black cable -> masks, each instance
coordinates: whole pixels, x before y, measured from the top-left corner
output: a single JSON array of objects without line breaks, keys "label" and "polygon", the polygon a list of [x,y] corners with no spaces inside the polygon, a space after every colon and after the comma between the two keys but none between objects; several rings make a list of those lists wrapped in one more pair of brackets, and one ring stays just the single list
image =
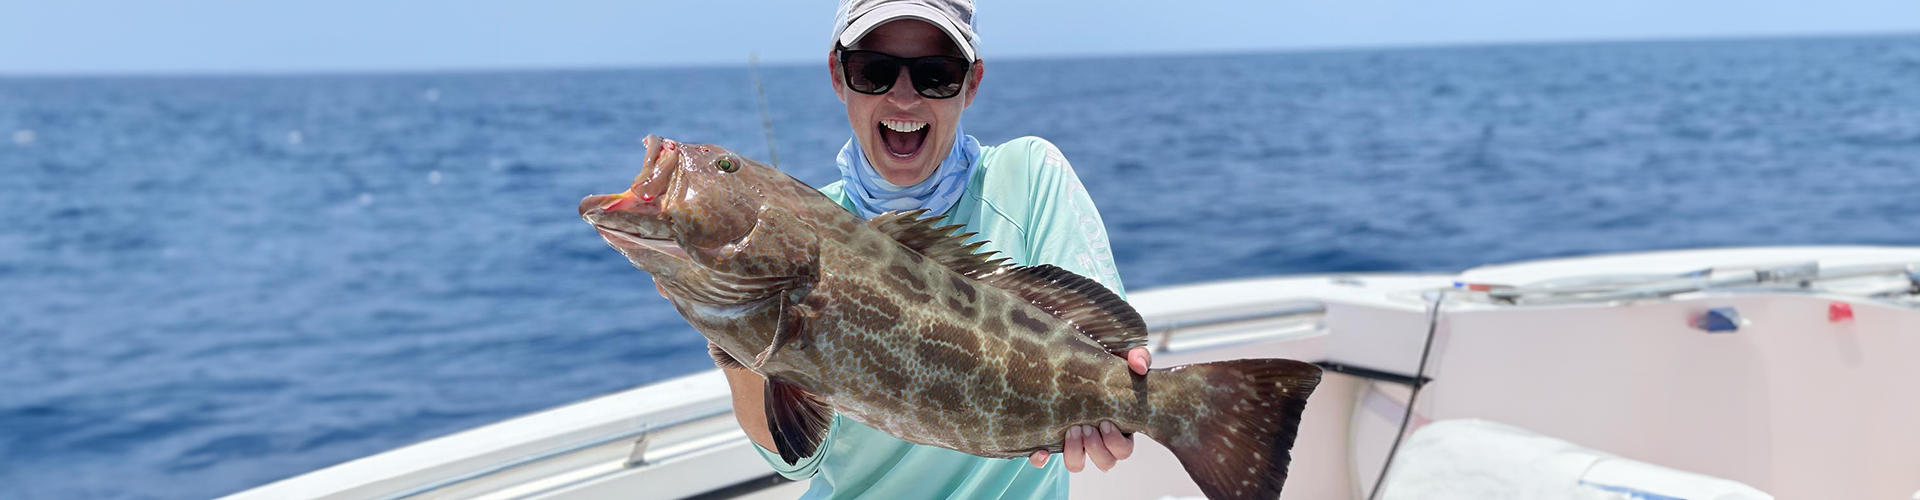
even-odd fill
[{"label": "black cable", "polygon": [[1437,328],[1441,306],[1449,290],[1440,290],[1433,302],[1425,342],[1417,370],[1414,374],[1415,383],[1411,385],[1412,389],[1397,433],[1385,462],[1382,466],[1379,476],[1368,496],[1368,500],[1373,500],[1379,496],[1382,487],[1406,432],[1407,428],[1411,421],[1418,395],[1425,384],[1425,372]]}]

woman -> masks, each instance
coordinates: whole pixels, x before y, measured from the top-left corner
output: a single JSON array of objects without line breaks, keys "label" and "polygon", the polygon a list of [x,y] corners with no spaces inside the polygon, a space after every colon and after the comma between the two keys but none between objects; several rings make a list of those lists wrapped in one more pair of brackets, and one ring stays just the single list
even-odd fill
[{"label": "woman", "polygon": [[[995,251],[1019,265],[1052,264],[1093,279],[1124,295],[1099,214],[1061,153],[1042,138],[1024,137],[996,146],[983,146],[960,129],[961,114],[972,102],[986,71],[977,57],[970,1],[842,0],[838,11],[829,66],[834,90],[846,107],[853,137],[837,156],[843,179],[820,190],[857,215],[867,219],[888,211],[928,209],[990,242],[982,250]],[[1027,462],[983,458],[941,448],[911,444],[837,415],[821,450],[791,466],[780,458],[768,428],[762,401],[764,379],[747,369],[726,369],[738,422],[775,469],[790,479],[815,478],[804,498],[1065,498],[1068,484],[1061,468],[1078,473],[1088,460],[1103,471],[1132,452],[1132,441],[1109,423],[1071,428],[1064,434],[1063,460],[1049,461],[1046,451],[1035,453]],[[1150,360],[1143,347],[1125,353],[1132,370],[1144,375]]]}]

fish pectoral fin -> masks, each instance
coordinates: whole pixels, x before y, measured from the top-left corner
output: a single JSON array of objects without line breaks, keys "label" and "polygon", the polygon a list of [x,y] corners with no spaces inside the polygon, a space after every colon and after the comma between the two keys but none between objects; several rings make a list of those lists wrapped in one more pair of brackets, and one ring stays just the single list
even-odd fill
[{"label": "fish pectoral fin", "polygon": [[789,465],[793,465],[802,459],[816,454],[828,433],[833,414],[818,397],[778,376],[767,377],[765,392],[763,397],[769,430],[783,460]]},{"label": "fish pectoral fin", "polygon": [[766,348],[755,357],[754,364],[755,368],[762,368],[775,353],[789,349],[806,349],[812,345],[812,321],[819,316],[813,306],[801,301],[800,293],[790,290],[782,293],[781,306],[776,324],[776,329],[772,340]]}]

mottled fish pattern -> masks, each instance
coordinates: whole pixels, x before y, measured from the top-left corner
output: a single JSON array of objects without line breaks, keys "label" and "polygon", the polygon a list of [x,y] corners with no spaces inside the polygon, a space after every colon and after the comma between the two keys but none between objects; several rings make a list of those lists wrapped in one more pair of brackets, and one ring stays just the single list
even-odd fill
[{"label": "mottled fish pattern", "polygon": [[768,423],[783,458],[790,462],[817,452],[833,414],[841,414],[904,440],[988,457],[1021,458],[1039,450],[1060,451],[1065,429],[1109,419],[1124,431],[1146,433],[1169,448],[1210,498],[1278,498],[1301,413],[1321,374],[1313,365],[1290,360],[1254,359],[1187,365],[1134,374],[1116,353],[1145,344],[1146,326],[1130,306],[1098,283],[1052,266],[1017,267],[978,251],[980,245],[918,212],[890,213],[866,222],[787,174],[711,145],[690,145],[650,137],[643,171],[625,193],[587,197],[579,212],[614,247],[655,278],[680,313],[714,345],[721,363],[736,363],[765,376]]}]

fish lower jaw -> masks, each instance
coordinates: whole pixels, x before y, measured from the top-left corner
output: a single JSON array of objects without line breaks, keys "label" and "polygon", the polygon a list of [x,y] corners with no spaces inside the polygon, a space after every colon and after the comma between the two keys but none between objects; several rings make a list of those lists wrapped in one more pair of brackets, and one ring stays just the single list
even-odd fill
[{"label": "fish lower jaw", "polygon": [[625,231],[599,226],[594,227],[612,244],[616,246],[638,247],[671,255],[684,259],[690,258],[690,255],[673,240],[665,239],[648,238]]}]

